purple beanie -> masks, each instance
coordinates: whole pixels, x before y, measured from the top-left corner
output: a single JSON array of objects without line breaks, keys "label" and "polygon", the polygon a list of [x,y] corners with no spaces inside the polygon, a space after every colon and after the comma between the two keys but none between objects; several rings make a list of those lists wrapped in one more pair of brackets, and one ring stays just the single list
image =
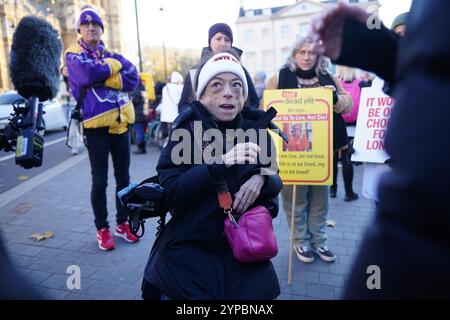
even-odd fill
[{"label": "purple beanie", "polygon": [[224,34],[230,38],[232,44],[233,42],[233,34],[231,29],[227,24],[223,23],[218,23],[213,25],[212,25],[209,30],[208,44],[212,43],[211,42],[211,40],[214,36],[214,35],[220,32]]},{"label": "purple beanie", "polygon": [[80,31],[80,25],[82,24],[86,24],[92,22],[97,24],[101,26],[101,27],[104,32],[104,27],[102,19],[100,17],[99,13],[94,7],[87,5],[83,7],[78,20],[77,23],[77,29],[79,33]]}]

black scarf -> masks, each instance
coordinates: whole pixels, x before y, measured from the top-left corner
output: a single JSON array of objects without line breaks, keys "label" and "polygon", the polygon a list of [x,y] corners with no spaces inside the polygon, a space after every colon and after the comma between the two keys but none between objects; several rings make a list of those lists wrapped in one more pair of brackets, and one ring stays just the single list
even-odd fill
[{"label": "black scarf", "polygon": [[[297,76],[298,76],[304,79],[310,79],[316,76],[318,77],[321,86],[331,85],[336,86],[336,85],[332,78],[329,74],[325,74],[320,73],[317,75],[314,68],[308,71],[304,71],[297,69],[297,71],[293,72],[286,66],[280,70],[279,74],[278,89],[287,89],[298,88],[298,83]],[[309,78],[303,76],[309,76]],[[311,73],[313,75],[311,78]]]},{"label": "black scarf", "polygon": [[296,69],[296,74],[299,78],[306,79],[311,79],[318,76],[317,75],[316,71],[314,66],[312,69],[305,71],[299,68]]}]

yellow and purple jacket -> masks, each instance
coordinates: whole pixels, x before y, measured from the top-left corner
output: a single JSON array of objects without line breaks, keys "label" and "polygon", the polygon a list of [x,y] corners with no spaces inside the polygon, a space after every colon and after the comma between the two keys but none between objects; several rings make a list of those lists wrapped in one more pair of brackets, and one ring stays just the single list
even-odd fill
[{"label": "yellow and purple jacket", "polygon": [[136,67],[130,62],[120,55],[106,50],[102,41],[96,48],[91,48],[80,39],[76,45],[68,49],[65,53],[65,58],[69,74],[69,81],[72,93],[75,99],[78,100],[82,87],[86,87],[86,95],[82,104],[83,124],[85,129],[92,129],[109,127],[108,132],[111,134],[122,134],[128,130],[128,125],[134,123],[135,119],[134,108],[128,93],[134,91],[138,84],[139,78]]}]

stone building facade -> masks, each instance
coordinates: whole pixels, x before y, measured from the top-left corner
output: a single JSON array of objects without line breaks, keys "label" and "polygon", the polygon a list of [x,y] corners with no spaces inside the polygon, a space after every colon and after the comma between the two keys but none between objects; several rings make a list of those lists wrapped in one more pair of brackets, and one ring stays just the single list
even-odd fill
[{"label": "stone building facade", "polygon": [[[319,1],[307,0],[298,0],[292,5],[269,8],[244,10],[242,0],[239,17],[236,23],[236,28],[239,41],[236,45],[245,52],[241,60],[252,76],[258,71],[263,70],[269,75],[273,75],[282,66],[286,59],[291,47],[297,36],[303,36],[307,34],[312,18],[316,15],[322,13],[329,5],[336,4],[336,0]],[[346,0],[347,2],[358,5],[368,11],[377,13],[380,5],[378,0]]]},{"label": "stone building facade", "polygon": [[43,17],[53,25],[58,30],[63,46],[63,50],[71,46],[76,42],[78,35],[76,28],[76,23],[80,10],[83,5],[90,4],[94,6],[99,10],[105,25],[105,33],[102,38],[105,42],[108,48],[118,51],[122,51],[122,29],[120,1],[112,0],[0,0],[0,92],[13,89],[8,74],[8,59],[13,37],[14,31],[21,18],[27,15],[37,15]]}]

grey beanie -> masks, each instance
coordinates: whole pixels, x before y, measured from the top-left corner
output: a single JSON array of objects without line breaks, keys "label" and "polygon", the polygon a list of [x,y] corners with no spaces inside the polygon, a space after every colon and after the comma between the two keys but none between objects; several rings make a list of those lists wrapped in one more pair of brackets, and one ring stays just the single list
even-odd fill
[{"label": "grey beanie", "polygon": [[391,30],[395,30],[398,26],[405,25],[406,25],[406,23],[409,12],[405,12],[397,16],[394,20],[391,27]]}]

